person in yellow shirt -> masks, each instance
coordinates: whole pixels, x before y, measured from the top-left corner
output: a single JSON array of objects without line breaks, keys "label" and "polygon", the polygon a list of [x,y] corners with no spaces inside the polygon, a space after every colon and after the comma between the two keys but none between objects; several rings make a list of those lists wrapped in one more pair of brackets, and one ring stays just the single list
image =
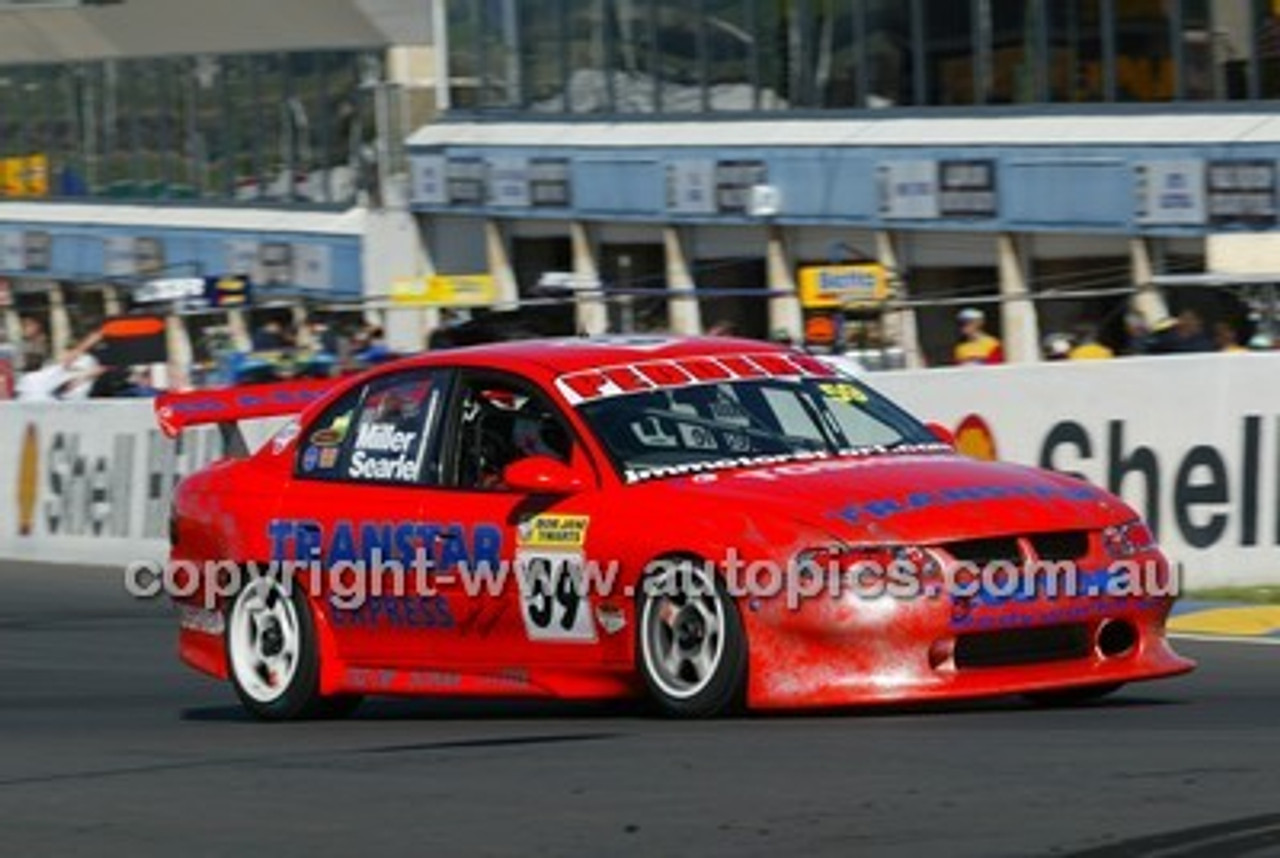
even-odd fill
[{"label": "person in yellow shirt", "polygon": [[960,328],[960,339],[954,347],[954,362],[958,365],[974,364],[981,365],[999,364],[1005,362],[1001,341],[985,331],[985,315],[981,310],[974,308],[965,308],[958,313],[957,318]]},{"label": "person in yellow shirt", "polygon": [[1089,360],[1110,359],[1115,357],[1113,350],[1098,341],[1096,328],[1090,325],[1084,325],[1079,328],[1077,345],[1072,348],[1068,355],[1068,360]]},{"label": "person in yellow shirt", "polygon": [[1215,341],[1219,351],[1226,353],[1244,353],[1250,351],[1245,346],[1241,345],[1238,333],[1233,323],[1223,319],[1215,324]]}]

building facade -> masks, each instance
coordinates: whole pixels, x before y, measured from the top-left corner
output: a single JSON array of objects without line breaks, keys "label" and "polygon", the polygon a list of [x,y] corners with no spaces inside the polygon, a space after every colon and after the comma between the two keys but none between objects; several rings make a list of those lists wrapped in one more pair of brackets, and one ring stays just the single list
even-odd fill
[{"label": "building facade", "polygon": [[[1013,359],[1036,359],[1044,334],[1090,324],[1122,348],[1130,308],[1151,324],[1187,306],[1243,329],[1250,324],[1248,298],[1188,290],[1164,295],[1151,284],[1156,275],[1232,265],[1241,255],[1214,249],[1247,234],[1267,243],[1276,227],[1276,170],[1280,146],[1273,99],[1280,96],[1280,5],[1266,0],[780,0],[545,0],[541,2],[448,2],[449,109],[443,121],[421,128],[410,138],[411,206],[420,220],[428,269],[443,274],[490,273],[504,301],[545,297],[549,280],[578,287],[576,324],[580,329],[661,328],[685,332],[730,326],[750,335],[903,347],[911,363],[946,363],[960,306],[982,306]],[[1250,255],[1250,266],[1280,270],[1261,252]]]},{"label": "building facade", "polygon": [[[176,0],[125,0],[111,5],[0,11],[0,296],[4,332],[11,341],[22,337],[20,317],[33,317],[47,329],[55,353],[108,316],[141,307],[168,314],[180,362],[201,350],[201,331],[223,327],[244,348],[257,321],[312,309],[362,308],[366,283],[387,281],[393,271],[414,267],[417,241],[404,207],[404,140],[410,130],[434,118],[436,74],[430,6],[408,0],[278,0],[266,6],[246,0],[201,4]],[[246,280],[251,301],[223,306],[214,298],[167,300],[155,280]]]}]

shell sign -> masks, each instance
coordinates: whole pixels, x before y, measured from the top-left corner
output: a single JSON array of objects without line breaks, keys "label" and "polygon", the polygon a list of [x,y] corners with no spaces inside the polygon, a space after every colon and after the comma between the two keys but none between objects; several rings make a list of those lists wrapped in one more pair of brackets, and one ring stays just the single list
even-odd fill
[{"label": "shell sign", "polygon": [[994,434],[985,419],[976,414],[968,414],[958,423],[955,432],[955,446],[960,453],[975,459],[987,461],[994,461],[998,459],[998,452]]}]

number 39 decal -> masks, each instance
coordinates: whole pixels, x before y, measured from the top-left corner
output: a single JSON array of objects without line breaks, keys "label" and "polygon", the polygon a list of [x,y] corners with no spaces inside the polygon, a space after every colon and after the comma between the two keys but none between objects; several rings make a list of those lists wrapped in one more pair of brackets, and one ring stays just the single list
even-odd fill
[{"label": "number 39 decal", "polygon": [[527,634],[531,640],[580,641],[595,641],[595,630],[583,581],[583,552],[574,550],[536,549],[517,550],[515,559],[521,595],[522,613]]}]

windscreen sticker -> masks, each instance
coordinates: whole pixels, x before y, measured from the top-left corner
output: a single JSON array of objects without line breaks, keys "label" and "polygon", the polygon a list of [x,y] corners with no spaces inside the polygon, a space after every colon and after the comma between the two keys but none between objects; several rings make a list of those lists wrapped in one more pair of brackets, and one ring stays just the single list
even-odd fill
[{"label": "windscreen sticker", "polygon": [[847,404],[863,404],[869,401],[867,394],[854,384],[847,382],[825,382],[818,385],[819,391],[825,396],[833,400]]},{"label": "windscreen sticker", "polygon": [[335,427],[327,427],[329,428],[319,429],[312,433],[309,439],[309,444],[318,447],[336,447],[340,445],[344,436],[344,432]]},{"label": "windscreen sticker", "polygon": [[836,377],[835,369],[810,356],[789,351],[731,356],[706,356],[649,361],[566,373],[555,380],[557,388],[570,404],[575,405],[610,397],[649,390],[670,389],[727,381],[764,378]]},{"label": "windscreen sticker", "polygon": [[[777,479],[830,468],[841,468],[873,456],[948,453],[955,453],[948,444],[932,443],[902,444],[889,447],[878,445],[846,449],[834,452],[805,450],[781,454],[746,455],[652,467],[627,468],[623,474],[625,482],[632,484],[655,479],[688,476],[695,476],[704,481],[718,479],[717,471],[747,468],[756,468],[736,475],[744,479]],[[823,463],[819,466],[811,467],[807,463]],[[769,465],[780,466],[775,468],[760,468]]]}]

